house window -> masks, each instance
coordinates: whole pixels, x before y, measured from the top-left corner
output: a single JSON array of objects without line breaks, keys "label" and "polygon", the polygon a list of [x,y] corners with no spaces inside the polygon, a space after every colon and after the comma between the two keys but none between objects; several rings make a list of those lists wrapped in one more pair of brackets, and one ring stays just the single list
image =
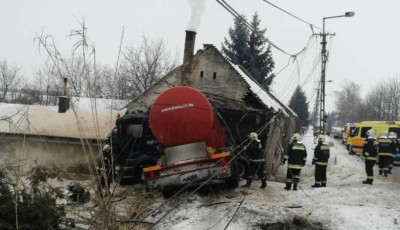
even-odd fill
[{"label": "house window", "polygon": [[217,74],[218,73],[214,72],[213,77],[214,81],[216,78]]},{"label": "house window", "polygon": [[203,78],[203,76],[204,72],[202,70],[200,73],[200,77]]}]

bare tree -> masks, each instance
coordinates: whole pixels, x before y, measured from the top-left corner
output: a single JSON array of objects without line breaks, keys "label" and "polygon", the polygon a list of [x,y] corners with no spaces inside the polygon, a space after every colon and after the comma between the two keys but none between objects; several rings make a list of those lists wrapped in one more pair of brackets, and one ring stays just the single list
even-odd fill
[{"label": "bare tree", "polygon": [[177,66],[177,58],[172,56],[170,52],[166,50],[166,48],[162,39],[156,40],[151,40],[144,35],[142,41],[139,47],[134,47],[131,45],[127,46],[124,54],[124,58],[122,64],[122,71],[121,78],[128,80],[130,94],[129,92],[128,97],[133,98],[146,90]]},{"label": "bare tree", "polygon": [[338,119],[341,124],[345,124],[346,122],[353,121],[359,121],[360,117],[358,111],[362,102],[360,94],[361,87],[355,83],[350,81],[345,81],[348,83],[343,84],[339,90],[335,92],[335,101],[336,107],[338,114]]},{"label": "bare tree", "polygon": [[[18,87],[22,77],[19,73],[20,69],[16,66],[12,65],[10,65],[4,60],[5,61],[0,61],[0,102],[4,102],[11,101],[17,91],[17,87]],[[9,93],[13,93],[11,99],[7,98],[8,94],[11,94]]]}]

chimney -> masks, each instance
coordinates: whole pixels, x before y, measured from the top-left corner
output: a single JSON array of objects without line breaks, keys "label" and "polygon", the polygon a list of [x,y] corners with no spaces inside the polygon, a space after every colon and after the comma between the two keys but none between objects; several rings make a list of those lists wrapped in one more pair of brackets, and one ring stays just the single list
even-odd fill
[{"label": "chimney", "polygon": [[184,65],[191,62],[193,58],[194,54],[195,40],[196,36],[196,32],[194,31],[192,31],[186,30],[185,45],[184,52],[183,65]]},{"label": "chimney", "polygon": [[70,100],[67,96],[67,78],[63,78],[63,96],[59,96],[58,112],[61,113],[65,113],[69,108]]}]

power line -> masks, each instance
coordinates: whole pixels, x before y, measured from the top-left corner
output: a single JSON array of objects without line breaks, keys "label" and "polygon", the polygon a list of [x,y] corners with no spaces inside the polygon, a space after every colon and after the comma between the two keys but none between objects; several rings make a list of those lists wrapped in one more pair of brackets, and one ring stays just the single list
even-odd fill
[{"label": "power line", "polygon": [[322,30],[322,29],[300,18],[285,10],[270,2],[266,0],[261,0],[272,6],[276,8],[293,17],[299,20],[300,21],[305,23],[311,27],[311,30],[313,30],[313,28],[318,28],[316,29]]},{"label": "power line", "polygon": [[[245,26],[253,32],[257,32],[259,31],[255,31],[251,24],[250,24],[235,10],[224,0],[216,0],[216,1],[238,20],[243,23],[244,27]],[[306,49],[304,48],[299,52],[296,54],[291,54],[285,51],[272,42],[266,37],[262,34],[261,34],[264,38],[266,41],[268,43],[273,47],[278,50],[285,54],[286,54],[292,57],[295,57],[301,53]]]}]

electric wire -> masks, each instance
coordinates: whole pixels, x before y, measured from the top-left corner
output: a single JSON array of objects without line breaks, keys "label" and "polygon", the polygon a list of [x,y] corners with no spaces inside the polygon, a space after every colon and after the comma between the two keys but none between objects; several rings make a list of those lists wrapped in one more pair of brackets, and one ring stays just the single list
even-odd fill
[{"label": "electric wire", "polygon": [[[299,67],[297,70],[295,69],[288,80],[286,84],[283,88],[283,91],[280,92],[278,96],[279,99],[282,99],[284,96],[285,98],[290,85],[292,85],[294,80],[296,71],[300,70],[299,69]],[[313,36],[311,35],[308,40],[305,48],[305,52],[301,55],[302,60],[301,63],[303,63],[304,59],[307,54],[307,51],[313,46],[310,46],[310,41],[311,41]],[[297,60],[297,56],[295,60],[296,62]],[[314,43],[311,44],[314,45]]]},{"label": "electric wire", "polygon": [[[258,32],[252,27],[253,26],[249,23],[235,10],[224,0],[216,0],[216,1],[238,20],[243,23],[244,27],[245,26],[253,32]],[[271,45],[271,46],[285,54],[290,56],[295,57],[305,50],[305,48],[304,48],[299,52],[296,54],[291,54],[282,49],[275,44],[262,34],[260,34],[263,38],[264,36],[265,41]]]},{"label": "electric wire", "polygon": [[311,27],[311,29],[314,28],[318,28],[316,29],[322,30],[322,29],[302,19],[297,16],[296,16],[293,14],[272,3],[271,2],[266,0],[261,0],[272,6],[293,17],[294,18],[298,19],[299,21],[303,22]]}]

